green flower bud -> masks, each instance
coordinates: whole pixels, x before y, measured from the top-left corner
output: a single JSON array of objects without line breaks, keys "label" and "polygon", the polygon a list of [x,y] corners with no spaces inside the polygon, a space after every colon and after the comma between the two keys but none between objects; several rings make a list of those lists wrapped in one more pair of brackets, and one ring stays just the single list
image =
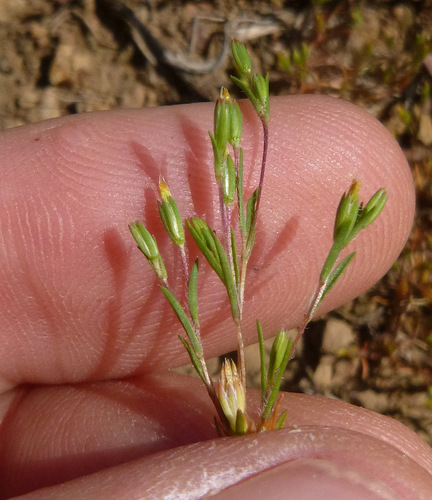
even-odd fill
[{"label": "green flower bud", "polygon": [[267,74],[265,78],[260,74],[254,74],[252,78],[252,87],[253,93],[258,103],[258,107],[254,104],[256,110],[260,117],[265,119],[268,123],[269,115],[269,75]]},{"label": "green flower bud", "polygon": [[360,230],[370,225],[379,215],[383,209],[387,201],[388,197],[386,190],[381,188],[374,194],[364,208],[361,209],[358,218],[356,229]]},{"label": "green flower bud", "polygon": [[218,387],[217,396],[223,412],[227,419],[233,432],[236,432],[238,411],[245,415],[245,408],[246,404],[245,397],[245,389],[242,383],[235,364],[232,360],[226,359],[222,365],[220,377],[220,383]]},{"label": "green flower bud", "polygon": [[128,226],[139,248],[145,256],[158,277],[161,281],[166,282],[167,278],[167,273],[155,239],[139,221],[136,222]]},{"label": "green flower bud", "polygon": [[225,204],[230,205],[233,203],[235,197],[236,185],[236,179],[235,168],[234,163],[230,155],[228,155],[225,167],[222,172],[222,187],[224,202]]},{"label": "green flower bud", "polygon": [[236,67],[236,68],[241,79],[247,81],[250,77],[252,67],[250,58],[246,48],[244,45],[236,40],[234,40],[231,45],[232,53]]},{"label": "green flower bud", "polygon": [[158,278],[165,283],[167,282],[167,272],[163,261],[161,255],[159,255],[159,257],[154,261],[149,263],[152,265],[152,266]]},{"label": "green flower bud", "polygon": [[160,215],[165,228],[172,241],[177,245],[180,246],[184,245],[185,241],[185,237],[182,218],[181,218],[178,207],[175,201],[172,197],[169,188],[163,179],[159,184],[159,187],[162,199],[162,203],[158,202],[158,206]]},{"label": "green flower bud", "polygon": [[351,233],[357,221],[360,205],[358,200],[358,196],[360,188],[360,181],[354,180],[348,192],[343,194],[337,211],[334,229],[334,241],[343,247],[347,245],[351,239]]},{"label": "green flower bud", "polygon": [[240,144],[242,132],[242,115],[241,111],[237,102],[230,102],[230,128],[229,143],[234,147],[238,147]]},{"label": "green flower bud", "polygon": [[220,154],[226,149],[230,132],[230,109],[231,99],[227,89],[221,87],[220,95],[216,102],[214,116],[214,135],[215,143]]},{"label": "green flower bud", "polygon": [[156,240],[142,224],[141,222],[137,221],[134,223],[129,225],[130,232],[131,232],[139,248],[148,260],[153,260],[157,259],[160,255]]},{"label": "green flower bud", "polygon": [[246,434],[250,428],[250,426],[247,415],[244,413],[239,409],[238,408],[237,412],[235,428],[235,434]]}]

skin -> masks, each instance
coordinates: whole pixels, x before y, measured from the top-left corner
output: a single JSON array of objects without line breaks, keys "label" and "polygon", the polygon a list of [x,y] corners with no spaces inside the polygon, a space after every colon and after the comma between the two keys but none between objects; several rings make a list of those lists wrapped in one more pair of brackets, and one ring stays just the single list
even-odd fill
[{"label": "skin", "polygon": [[[201,383],[168,370],[189,361],[176,335],[181,332],[144,258],[136,249],[126,224],[139,218],[157,238],[170,276],[177,276],[180,265],[158,220],[156,204],[159,175],[165,178],[184,218],[198,213],[217,227],[213,204],[218,194],[207,184],[211,169],[211,149],[206,130],[211,129],[213,106],[205,104],[133,111],[119,111],[69,117],[7,131],[0,138],[1,173],[0,220],[0,499],[24,494],[24,498],[196,498],[212,493],[218,498],[283,498],[289,491],[293,498],[312,498],[316,493],[333,498],[378,498],[428,499],[432,486],[432,454],[430,448],[404,426],[388,418],[337,401],[287,393],[282,403],[289,411],[285,430],[240,438],[214,439],[213,410]],[[254,322],[259,317],[267,337],[299,323],[331,243],[333,219],[341,195],[355,177],[362,181],[361,199],[366,200],[380,187],[387,187],[390,199],[380,218],[351,244],[358,254],[344,277],[326,299],[321,313],[340,305],[366,290],[388,270],[402,249],[411,228],[414,208],[414,193],[409,169],[400,149],[385,129],[368,114],[340,100],[313,96],[273,99],[270,126],[270,148],[255,253],[251,263],[245,309],[245,343],[256,341]],[[235,348],[235,339],[223,290],[202,260],[199,281],[202,334],[207,358]],[[249,106],[243,102],[245,167],[260,161],[260,126]],[[245,175],[248,194],[257,181],[258,172]],[[251,413],[258,407],[258,395],[248,394]],[[181,281],[172,279],[171,284],[181,294]]]}]

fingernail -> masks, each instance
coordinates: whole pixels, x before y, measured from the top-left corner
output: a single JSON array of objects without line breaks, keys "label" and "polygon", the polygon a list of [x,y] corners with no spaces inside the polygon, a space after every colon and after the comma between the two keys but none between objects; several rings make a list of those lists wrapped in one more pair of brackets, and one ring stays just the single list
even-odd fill
[{"label": "fingernail", "polygon": [[300,500],[309,500],[313,498],[322,498],[334,500],[345,500],[350,497],[359,500],[394,500],[402,498],[395,491],[381,481],[373,478],[367,477],[357,470],[348,466],[326,460],[316,459],[304,459],[300,460],[294,460],[264,471],[224,490],[211,497],[220,500],[236,500],[241,499],[256,500],[278,500],[286,498]]}]

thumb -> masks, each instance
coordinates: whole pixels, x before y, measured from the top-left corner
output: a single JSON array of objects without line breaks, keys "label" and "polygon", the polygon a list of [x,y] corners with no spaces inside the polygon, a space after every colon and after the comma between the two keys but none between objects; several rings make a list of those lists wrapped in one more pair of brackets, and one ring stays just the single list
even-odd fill
[{"label": "thumb", "polygon": [[[22,405],[20,419],[36,407],[52,421],[68,422],[70,412],[74,407],[74,418],[87,423],[79,430],[76,424],[56,430],[56,441],[47,453],[45,441],[31,440],[38,432],[37,423],[11,427],[18,437],[18,451],[10,455],[16,459],[5,463],[5,491],[14,492],[33,490],[28,499],[125,498],[203,498],[212,495],[221,499],[278,499],[282,498],[387,499],[428,500],[432,486],[432,455],[430,447],[413,432],[395,420],[343,402],[317,396],[285,394],[283,401],[288,413],[286,428],[282,430],[233,438],[209,439],[210,415],[214,412],[198,379],[189,380],[174,374],[155,377],[153,381],[103,382],[68,389],[71,398],[60,396],[56,387],[37,391],[51,392],[53,413],[43,397],[44,405]],[[259,393],[251,391],[249,404],[258,406]],[[143,389],[148,398],[146,405],[136,403],[136,391],[142,401]],[[81,398],[95,398],[92,405],[83,406]],[[28,434],[28,449],[22,447],[25,441],[23,434]],[[60,456],[61,460],[49,459],[49,455]],[[77,405],[77,391],[83,394]],[[42,488],[46,484],[60,483],[58,485]],[[155,398],[159,403],[155,417]],[[89,441],[95,448],[89,451]],[[144,408],[148,415],[139,414]],[[63,404],[55,404],[60,398]]]}]

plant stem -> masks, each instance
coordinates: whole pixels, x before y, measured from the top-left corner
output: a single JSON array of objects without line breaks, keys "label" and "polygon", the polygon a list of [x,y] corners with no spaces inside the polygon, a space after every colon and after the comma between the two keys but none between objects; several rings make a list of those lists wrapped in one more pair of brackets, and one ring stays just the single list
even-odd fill
[{"label": "plant stem", "polygon": [[260,177],[259,182],[258,189],[258,193],[255,212],[256,214],[254,223],[256,227],[256,225],[261,197],[264,180],[267,157],[269,137],[269,131],[268,124],[265,119],[261,117],[261,121],[263,129],[263,147],[261,167]]},{"label": "plant stem", "polygon": [[[261,166],[259,183],[258,188],[258,194],[256,204],[254,221],[252,226],[256,227],[259,208],[263,187],[267,158],[269,138],[269,131],[268,124],[264,118],[261,118],[261,121],[263,129],[263,148]],[[239,296],[239,303],[240,313],[242,312],[244,299],[244,293],[248,260],[245,249],[246,247],[246,235],[242,234],[242,253],[240,277]],[[236,162],[237,160],[237,154],[236,156]]]},{"label": "plant stem", "polygon": [[180,247],[180,251],[182,263],[183,270],[185,278],[186,288],[186,295],[187,293],[187,288],[189,281],[189,267],[188,263],[187,254],[184,245],[183,245],[181,246]]},{"label": "plant stem", "polygon": [[240,320],[237,326],[238,351],[237,355],[238,359],[237,360],[239,364],[239,368],[241,379],[242,384],[245,389],[246,387],[246,369],[245,365],[244,346],[241,323],[242,319],[240,316]]},{"label": "plant stem", "polygon": [[324,290],[325,282],[320,281],[311,299],[301,324],[298,327],[296,336],[293,342],[291,352],[294,353],[295,348],[298,343],[308,324],[312,319],[321,300]]}]

